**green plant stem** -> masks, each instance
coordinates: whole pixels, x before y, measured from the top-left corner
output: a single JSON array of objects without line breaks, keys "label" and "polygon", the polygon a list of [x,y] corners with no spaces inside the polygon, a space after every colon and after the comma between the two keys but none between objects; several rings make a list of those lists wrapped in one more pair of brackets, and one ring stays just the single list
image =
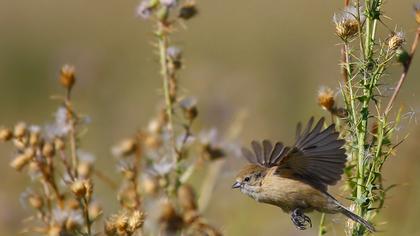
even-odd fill
[{"label": "green plant stem", "polygon": [[[173,104],[170,95],[169,81],[170,79],[168,64],[167,54],[168,42],[168,34],[164,24],[159,21],[158,24],[157,34],[158,40],[158,46],[160,61],[161,73],[163,81],[163,88],[165,103],[165,108],[168,120],[167,123],[167,127],[174,150],[174,154],[176,151],[176,145],[174,132],[173,127]],[[178,159],[176,156],[175,154],[175,158]]]},{"label": "green plant stem", "polygon": [[322,213],[321,216],[320,222],[320,226],[318,232],[318,236],[322,236],[326,234],[327,230],[326,232],[325,221],[325,213]]}]

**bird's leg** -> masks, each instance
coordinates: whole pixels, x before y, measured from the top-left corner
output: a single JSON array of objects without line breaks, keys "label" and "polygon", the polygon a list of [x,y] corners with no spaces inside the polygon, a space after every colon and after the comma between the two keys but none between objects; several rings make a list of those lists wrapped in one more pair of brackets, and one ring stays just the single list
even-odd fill
[{"label": "bird's leg", "polygon": [[291,219],[297,229],[302,230],[304,230],[308,228],[307,226],[312,227],[311,219],[307,216],[305,215],[301,209],[297,208],[293,210],[291,214]]}]

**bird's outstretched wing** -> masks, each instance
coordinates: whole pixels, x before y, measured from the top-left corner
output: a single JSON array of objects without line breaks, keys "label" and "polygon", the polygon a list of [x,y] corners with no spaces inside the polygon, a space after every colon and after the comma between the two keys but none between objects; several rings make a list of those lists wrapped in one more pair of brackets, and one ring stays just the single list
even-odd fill
[{"label": "bird's outstretched wing", "polygon": [[279,163],[279,171],[283,168],[290,169],[293,173],[318,185],[333,185],[337,183],[344,171],[345,164],[347,160],[345,150],[342,146],[345,144],[345,140],[339,138],[339,134],[335,129],[335,125],[333,124],[323,130],[324,118],[320,119],[312,129],[314,121],[312,116],[303,131],[300,123],[298,124],[296,132],[296,143]]},{"label": "bird's outstretched wing", "polygon": [[277,141],[274,145],[268,140],[264,140],[260,143],[256,141],[252,141],[251,144],[253,152],[246,148],[242,148],[242,152],[244,157],[251,163],[259,165],[268,168],[279,165],[277,164],[283,159],[290,149],[290,148],[285,146],[281,143]]},{"label": "bird's outstretched wing", "polygon": [[287,173],[288,176],[299,178],[307,181],[321,189],[326,189],[326,185],[334,185],[342,176],[346,161],[345,149],[341,147],[346,143],[343,139],[339,139],[339,134],[335,129],[335,124],[331,125],[323,130],[324,118],[321,118],[313,128],[314,118],[312,117],[307,124],[303,131],[300,123],[298,124],[296,132],[296,141],[293,147],[286,147],[281,143],[277,143],[273,146],[270,141],[265,140],[261,143],[254,141],[251,143],[254,153],[247,149],[243,149],[243,154],[251,163],[260,165],[268,168],[278,166],[277,174]]}]

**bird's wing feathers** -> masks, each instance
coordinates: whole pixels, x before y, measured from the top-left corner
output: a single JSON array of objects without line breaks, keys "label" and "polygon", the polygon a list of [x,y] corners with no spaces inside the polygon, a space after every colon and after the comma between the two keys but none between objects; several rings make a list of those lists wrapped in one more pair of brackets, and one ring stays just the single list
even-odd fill
[{"label": "bird's wing feathers", "polygon": [[343,139],[338,138],[339,134],[335,130],[335,126],[334,124],[323,130],[324,118],[320,119],[312,129],[314,119],[311,118],[303,132],[301,132],[301,125],[298,123],[296,142],[292,149],[285,156],[279,164],[279,168],[288,168],[290,169],[300,176],[320,184],[329,185],[334,185],[342,176],[346,161],[345,149],[341,147],[346,143]]},{"label": "bird's wing feathers", "polygon": [[345,140],[339,139],[339,133],[335,131],[335,126],[331,125],[323,130],[324,118],[321,118],[313,128],[314,118],[312,117],[302,132],[302,126],[299,122],[296,132],[296,144],[292,147],[287,147],[278,141],[273,145],[270,141],[264,140],[260,143],[253,140],[251,144],[253,152],[245,148],[242,149],[243,154],[250,163],[256,164],[268,168],[278,166],[279,173],[286,169],[292,172],[299,178],[304,179],[323,189],[327,185],[334,185],[341,177],[346,161],[345,149],[341,147],[345,144]]},{"label": "bird's wing feathers", "polygon": [[252,141],[251,144],[253,152],[246,148],[242,148],[242,152],[245,158],[251,163],[259,165],[265,167],[269,168],[278,165],[282,158],[284,158],[290,148],[284,146],[281,142],[277,142],[273,145],[269,140],[263,140],[262,143],[256,141]]}]

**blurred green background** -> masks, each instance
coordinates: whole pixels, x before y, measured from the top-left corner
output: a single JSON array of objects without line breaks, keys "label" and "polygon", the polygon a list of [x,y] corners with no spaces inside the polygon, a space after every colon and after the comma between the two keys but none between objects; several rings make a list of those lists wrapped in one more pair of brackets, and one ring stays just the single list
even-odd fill
[{"label": "blurred green background", "polygon": [[[11,126],[17,121],[24,120],[29,123],[44,124],[51,118],[59,103],[48,98],[62,92],[56,81],[59,68],[67,62],[76,66],[78,79],[74,95],[78,110],[89,115],[93,121],[83,143],[83,148],[94,153],[101,169],[116,175],[115,162],[109,151],[111,145],[137,128],[144,127],[156,111],[156,105],[160,98],[160,81],[156,56],[152,47],[152,25],[135,17],[135,11],[138,1],[82,0],[0,0],[0,124]],[[184,49],[186,67],[181,73],[183,92],[198,97],[200,113],[200,126],[206,128],[226,128],[238,112],[246,111],[247,115],[240,141],[246,145],[253,138],[272,138],[292,143],[295,124],[298,120],[306,120],[312,115],[319,117],[327,114],[316,105],[317,90],[324,85],[337,89],[340,78],[339,66],[339,41],[335,35],[331,16],[342,7],[342,1],[242,0],[198,1],[201,15],[187,23],[187,30],[180,30],[172,42]],[[298,232],[290,222],[289,217],[276,207],[259,204],[230,188],[235,172],[242,164],[235,159],[230,161],[220,177],[206,216],[228,235],[315,235],[320,215],[311,213],[315,227],[305,232]],[[418,220],[420,216],[420,157],[415,149],[420,141],[419,127],[406,120],[401,127],[400,135],[410,134],[409,139],[401,145],[397,156],[391,158],[385,167],[385,180],[387,184],[400,184],[388,196],[384,211],[378,221],[386,223],[377,227],[385,232],[380,235],[420,235]],[[17,173],[8,166],[13,152],[11,145],[0,145],[0,235],[16,235],[22,227],[22,220],[30,211],[22,208],[17,200],[28,182],[27,176]],[[391,0],[386,2],[384,13],[393,18],[384,22],[391,28],[403,29],[410,42],[416,26],[413,17],[411,0]],[[412,69],[397,103],[407,110],[420,110],[419,89],[420,58],[415,58]],[[342,235],[343,216],[328,216],[329,235]],[[97,182],[97,198],[108,205],[116,205],[115,197],[108,192],[104,184]],[[388,86],[394,85],[401,69],[396,67],[389,72]],[[336,196],[341,193],[337,187],[330,191]]]}]

